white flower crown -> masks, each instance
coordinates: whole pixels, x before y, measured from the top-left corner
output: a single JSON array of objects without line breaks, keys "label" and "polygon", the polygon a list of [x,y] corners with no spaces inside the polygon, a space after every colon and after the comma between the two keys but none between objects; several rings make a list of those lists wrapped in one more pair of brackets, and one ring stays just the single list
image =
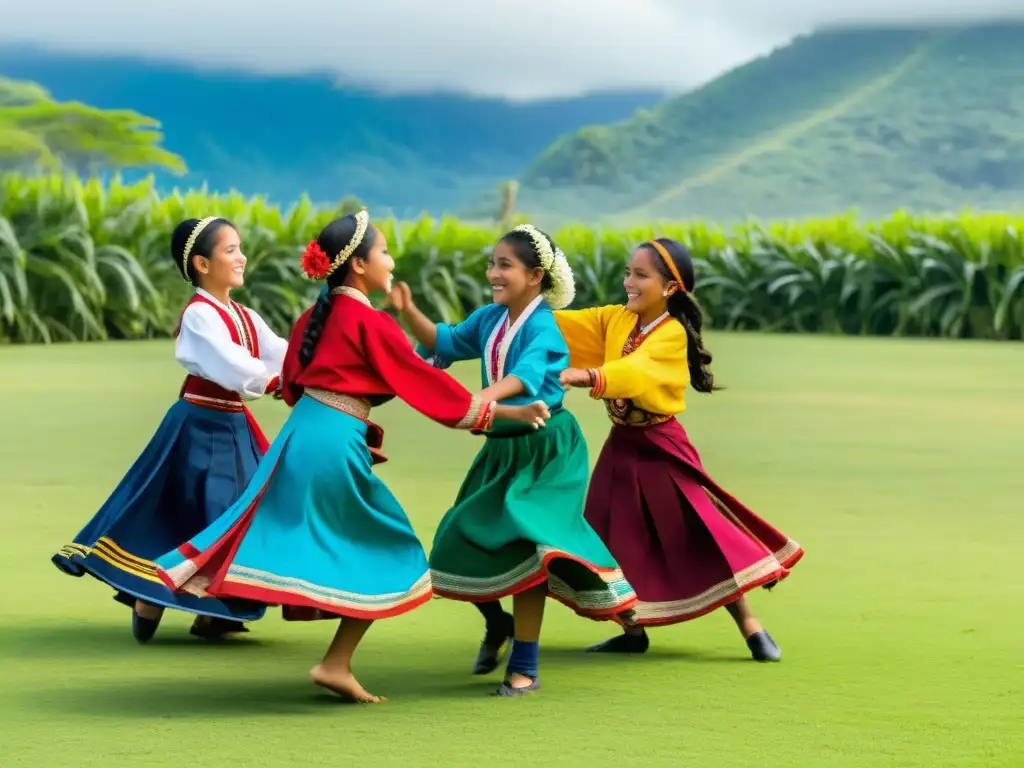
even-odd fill
[{"label": "white flower crown", "polygon": [[550,277],[552,286],[542,294],[552,309],[562,309],[570,305],[575,297],[575,288],[574,275],[564,253],[559,248],[552,248],[552,244],[540,231],[530,224],[525,224],[515,227],[513,231],[526,234],[530,237],[534,247],[538,254],[541,267]]}]

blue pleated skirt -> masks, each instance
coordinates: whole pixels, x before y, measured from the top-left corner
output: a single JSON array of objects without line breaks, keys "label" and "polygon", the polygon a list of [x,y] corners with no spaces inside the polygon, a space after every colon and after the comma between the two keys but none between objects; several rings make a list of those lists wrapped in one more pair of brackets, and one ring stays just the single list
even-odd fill
[{"label": "blue pleated skirt", "polygon": [[158,578],[153,560],[199,533],[233,504],[254,474],[261,457],[245,413],[211,410],[180,399],[170,408],[150,442],[98,512],[72,541],[51,558],[56,567],[72,576],[92,575],[117,590],[117,600],[132,605],[135,599],[183,611],[244,622],[261,618],[266,607],[246,601],[221,600],[174,593]]}]

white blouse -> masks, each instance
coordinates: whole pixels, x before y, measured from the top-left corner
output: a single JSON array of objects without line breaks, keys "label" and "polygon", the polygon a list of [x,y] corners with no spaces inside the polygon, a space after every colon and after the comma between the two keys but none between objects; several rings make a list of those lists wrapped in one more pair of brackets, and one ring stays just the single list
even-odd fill
[{"label": "white blouse", "polygon": [[[203,302],[194,302],[187,307],[182,315],[180,331],[175,343],[175,357],[188,373],[207,379],[227,389],[238,393],[243,400],[255,400],[263,395],[270,380],[280,374],[288,344],[287,340],[276,335],[255,311],[245,308],[257,332],[260,358],[253,357],[245,347],[233,342],[229,330],[216,310]],[[239,325],[242,321],[231,306],[226,306],[201,288],[196,292],[225,310]]]}]

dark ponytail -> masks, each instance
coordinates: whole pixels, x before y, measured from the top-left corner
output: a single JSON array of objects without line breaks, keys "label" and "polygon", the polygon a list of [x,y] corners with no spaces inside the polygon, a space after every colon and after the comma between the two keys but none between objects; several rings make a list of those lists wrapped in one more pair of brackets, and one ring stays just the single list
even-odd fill
[{"label": "dark ponytail", "polygon": [[[708,393],[722,389],[714,384],[714,376],[710,370],[713,355],[706,348],[702,339],[703,313],[693,293],[695,285],[695,272],[691,256],[683,244],[668,238],[659,238],[654,241],[668,253],[683,283],[667,300],[668,313],[683,326],[687,335],[687,362],[690,374],[691,386],[699,392]],[[642,246],[651,251],[654,262],[665,281],[677,282],[677,278],[658,250],[650,242]]]},{"label": "dark ponytail", "polygon": [[[320,294],[312,309],[301,343],[298,356],[301,368],[307,367],[312,360],[319,340],[332,310],[332,291],[343,285],[350,271],[353,259],[366,260],[377,238],[377,231],[373,224],[369,224],[359,244],[346,261],[326,278],[326,287]],[[357,232],[357,215],[349,215],[331,221],[321,232],[315,242],[326,256],[331,261],[347,247]]]}]

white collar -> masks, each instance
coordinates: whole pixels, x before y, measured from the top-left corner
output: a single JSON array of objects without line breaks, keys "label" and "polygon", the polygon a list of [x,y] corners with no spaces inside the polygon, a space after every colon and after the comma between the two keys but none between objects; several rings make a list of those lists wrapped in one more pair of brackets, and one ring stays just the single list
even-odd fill
[{"label": "white collar", "polygon": [[230,310],[231,308],[229,304],[225,304],[221,302],[210,293],[202,288],[196,288],[196,294],[199,295],[212,302],[218,306],[226,310]]},{"label": "white collar", "polygon": [[649,324],[645,326],[640,324],[639,336],[645,336],[658,326],[663,321],[670,315],[667,311],[664,313]]},{"label": "white collar", "polygon": [[331,290],[331,293],[335,295],[343,295],[356,300],[364,304],[364,305],[372,308],[372,304],[367,296],[357,289],[347,286],[341,286]]},{"label": "white collar", "polygon": [[207,291],[201,288],[196,288],[196,294],[201,296],[226,312],[234,325],[238,333],[240,338],[244,339],[247,335],[247,328],[243,325],[244,321],[236,310],[234,306],[224,304]]},{"label": "white collar", "polygon": [[515,336],[528,319],[544,300],[543,295],[538,295],[524,310],[518,319],[506,332],[498,349],[498,365],[497,378],[493,377],[490,362],[495,341],[499,332],[508,323],[509,313],[507,309],[498,323],[493,330],[484,349],[486,367],[489,384],[494,384],[504,376],[504,367],[508,351]]}]

